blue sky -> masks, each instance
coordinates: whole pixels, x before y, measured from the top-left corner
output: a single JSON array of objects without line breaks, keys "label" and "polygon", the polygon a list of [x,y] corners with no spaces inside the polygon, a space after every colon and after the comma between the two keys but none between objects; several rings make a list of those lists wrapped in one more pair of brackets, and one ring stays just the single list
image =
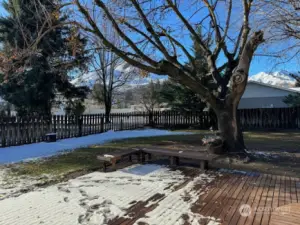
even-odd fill
[{"label": "blue sky", "polygon": [[[250,76],[258,73],[263,71],[264,72],[272,72],[280,70],[285,70],[293,72],[294,71],[298,71],[300,70],[300,66],[298,61],[295,59],[291,61],[277,65],[277,64],[274,58],[267,57],[261,56],[256,56],[258,57],[254,57],[250,69]],[[0,6],[0,14],[1,16],[5,15],[5,12],[1,5]],[[276,46],[271,46],[275,49],[273,50],[276,50]],[[3,1],[4,0],[0,0],[0,5]]]}]

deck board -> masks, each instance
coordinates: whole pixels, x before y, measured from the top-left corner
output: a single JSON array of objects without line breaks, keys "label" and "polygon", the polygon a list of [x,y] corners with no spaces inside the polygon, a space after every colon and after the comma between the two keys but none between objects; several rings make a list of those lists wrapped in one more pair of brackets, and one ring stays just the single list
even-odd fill
[{"label": "deck board", "polygon": [[[201,215],[201,219],[197,222],[202,225],[208,224],[213,221],[217,221],[221,225],[295,225],[300,224],[300,182],[299,178],[284,176],[280,176],[268,174],[250,173],[222,172],[222,176],[216,176],[216,179],[204,187],[200,185],[193,190],[197,193],[205,193],[198,196],[192,205],[191,212],[195,214]],[[117,218],[108,224],[116,225],[118,224],[129,225],[135,224],[138,218],[145,217],[147,213],[154,209],[145,205],[145,202],[140,202],[130,208],[127,215],[133,215],[133,218]],[[198,169],[192,169],[184,171],[187,177],[187,181],[183,185],[188,185],[198,174],[204,172]],[[245,204],[250,206],[251,212],[247,215],[242,215],[240,211],[240,207]],[[184,187],[176,185],[172,187],[173,191],[179,190]],[[194,224],[186,218],[183,224],[187,225]],[[291,205],[292,207],[290,210],[286,207]],[[209,173],[214,174],[214,171],[209,171]],[[136,223],[141,225],[144,223]]]},{"label": "deck board", "polygon": [[298,201],[297,199],[296,186],[295,178],[291,177],[290,180],[291,178],[291,203],[297,203]]},{"label": "deck board", "polygon": [[285,205],[285,180],[284,176],[280,176],[280,182],[279,197],[279,203],[278,205],[279,207]]},{"label": "deck board", "polygon": [[279,205],[279,199],[280,183],[280,176],[276,176],[276,180],[274,189],[274,193],[272,203],[272,208],[277,208]]},{"label": "deck board", "polygon": [[258,205],[258,209],[255,214],[253,220],[253,225],[258,225],[262,224],[261,222],[263,214],[261,209],[265,208],[266,204],[267,195],[270,181],[272,176],[271,175],[267,175],[264,185],[261,188],[261,195],[257,207]]},{"label": "deck board", "polygon": [[286,198],[285,199],[285,204],[288,204],[292,202],[291,191],[291,184],[290,177],[285,177],[285,188],[286,186],[285,194]]},{"label": "deck board", "polygon": [[230,189],[232,189],[232,185],[235,185],[238,181],[238,176],[234,177],[232,177],[224,184],[220,187],[218,191],[212,198],[208,203],[200,212],[200,214],[206,216],[210,215],[216,210],[220,208],[220,204],[223,199],[223,197],[227,194]]},{"label": "deck board", "polygon": [[300,202],[300,178],[295,178],[296,193],[297,197],[297,201]]},{"label": "deck board", "polygon": [[200,196],[198,200],[195,203],[193,209],[192,207],[192,211],[196,213],[200,213],[203,208],[210,202],[213,197],[219,190],[224,184],[226,184],[231,177],[227,174],[224,176],[216,182],[212,182],[212,184],[210,184],[208,188],[209,190],[204,195]]},{"label": "deck board", "polygon": [[269,224],[270,217],[273,209],[272,202],[274,195],[275,184],[276,180],[276,176],[271,175],[271,179],[268,187],[267,196],[266,194],[265,209],[266,209],[262,216],[261,224]]},{"label": "deck board", "polygon": [[242,204],[250,204],[249,200],[250,198],[251,192],[252,192],[254,187],[253,185],[257,183],[259,181],[260,177],[261,176],[254,176],[254,173],[251,178],[246,184],[247,189],[246,189],[244,193],[241,192],[242,196],[243,196],[241,200],[238,205],[236,205],[235,211],[231,219],[227,221],[225,218],[224,225],[226,224],[233,225],[237,225],[239,220],[240,220],[241,216],[240,211],[239,213],[239,208],[240,208]]},{"label": "deck board", "polygon": [[272,213],[270,223],[271,225],[276,224],[288,225],[293,224],[293,225],[298,224],[299,224],[300,218],[300,204],[298,203],[293,203],[277,208],[283,210],[279,210]]},{"label": "deck board", "polygon": [[239,186],[236,190],[232,196],[229,200],[230,206],[225,208],[224,209],[222,213],[219,217],[221,220],[223,225],[228,224],[235,212],[237,208],[238,208],[243,197],[243,196],[248,188],[247,182],[248,183],[252,178],[251,173],[247,175],[249,176],[244,176],[242,181]]},{"label": "deck board", "polygon": [[[261,197],[263,192],[264,186],[266,182],[267,177],[268,179],[267,175],[261,175],[262,177],[262,179],[259,185],[256,193],[253,197],[252,202],[253,202],[251,206],[252,210],[258,207],[260,202]],[[254,222],[254,219],[256,214],[252,212],[246,219],[245,224],[250,225]]]}]

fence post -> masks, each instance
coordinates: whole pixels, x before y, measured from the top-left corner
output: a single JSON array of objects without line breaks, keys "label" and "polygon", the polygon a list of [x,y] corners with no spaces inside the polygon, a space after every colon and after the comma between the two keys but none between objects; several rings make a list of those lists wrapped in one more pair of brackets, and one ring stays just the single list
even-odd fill
[{"label": "fence post", "polygon": [[123,119],[121,117],[121,122],[120,129],[122,132],[123,128]]},{"label": "fence post", "polygon": [[149,111],[149,123],[150,127],[154,127],[153,118],[153,112]]},{"label": "fence post", "polygon": [[55,115],[52,117],[53,121],[53,132],[56,133],[57,132],[56,121],[56,115]]},{"label": "fence post", "polygon": [[5,122],[7,121],[4,119],[2,120],[1,129],[1,137],[2,135],[1,139],[2,143],[2,147],[6,147],[6,129],[5,131],[6,127],[7,127]]},{"label": "fence post", "polygon": [[103,133],[104,131],[104,118],[102,115],[101,120],[101,125],[100,132]]},{"label": "fence post", "polygon": [[83,118],[81,117],[77,117],[78,129],[78,137],[81,137],[82,135],[82,130]]}]

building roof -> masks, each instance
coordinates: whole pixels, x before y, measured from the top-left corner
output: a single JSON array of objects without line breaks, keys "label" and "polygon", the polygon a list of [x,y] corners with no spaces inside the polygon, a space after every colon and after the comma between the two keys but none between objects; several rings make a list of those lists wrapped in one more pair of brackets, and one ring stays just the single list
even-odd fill
[{"label": "building roof", "polygon": [[299,87],[293,88],[288,88],[276,86],[264,83],[251,80],[247,82],[249,83],[247,84],[254,83],[252,84],[257,84],[259,85],[273,88],[286,91],[296,93],[300,93],[300,89]]},{"label": "building roof", "polygon": [[300,87],[294,87],[296,88],[291,88],[289,89],[295,90],[299,92],[300,92]]}]

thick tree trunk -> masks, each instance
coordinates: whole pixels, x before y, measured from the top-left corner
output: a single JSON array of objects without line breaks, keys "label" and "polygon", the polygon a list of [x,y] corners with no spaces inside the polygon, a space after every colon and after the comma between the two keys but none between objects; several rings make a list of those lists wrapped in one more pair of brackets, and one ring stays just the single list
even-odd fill
[{"label": "thick tree trunk", "polygon": [[239,118],[237,113],[237,109],[233,107],[232,108],[226,107],[227,108],[217,111],[216,113],[218,121],[218,127],[220,135],[220,136],[224,142],[224,152],[226,152],[239,155],[242,154],[246,153],[245,149],[246,149],[244,142],[243,136],[240,125]]},{"label": "thick tree trunk", "polygon": [[224,143],[224,151],[234,154],[248,156],[245,146],[242,132],[240,127],[240,123],[237,110],[240,100],[245,90],[247,83],[248,78],[248,74],[251,62],[254,52],[259,44],[263,42],[263,31],[258,31],[260,32],[255,32],[248,42],[246,44],[239,58],[237,66],[232,70],[232,74],[229,83],[229,89],[225,98],[221,101],[212,101],[214,110],[216,113],[218,120],[218,126],[221,137]]},{"label": "thick tree trunk", "polygon": [[111,104],[105,104],[105,123],[110,123],[110,118],[111,108]]}]

